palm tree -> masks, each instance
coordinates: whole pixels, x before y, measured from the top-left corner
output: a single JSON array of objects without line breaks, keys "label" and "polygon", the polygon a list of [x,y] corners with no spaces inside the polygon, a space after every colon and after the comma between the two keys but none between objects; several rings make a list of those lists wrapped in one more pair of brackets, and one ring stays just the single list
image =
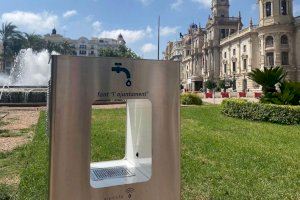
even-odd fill
[{"label": "palm tree", "polygon": [[34,50],[32,51],[36,51],[39,52],[46,48],[46,42],[42,37],[42,36],[32,33],[33,34],[24,33],[25,37],[25,46],[26,48],[30,48]]},{"label": "palm tree", "polygon": [[3,68],[4,70],[6,66],[8,61],[13,58],[14,54],[20,50],[21,46],[22,35],[21,32],[17,31],[17,27],[11,23],[3,23],[0,32],[0,38],[2,42],[3,46],[2,60],[3,64]]},{"label": "palm tree", "polygon": [[284,80],[287,74],[284,70],[283,68],[278,66],[279,67],[273,67],[269,68],[265,67],[264,68],[263,70],[257,69],[252,70],[248,75],[251,80],[262,86],[262,90],[265,95],[274,93],[277,91],[276,88],[276,84],[282,83]]}]

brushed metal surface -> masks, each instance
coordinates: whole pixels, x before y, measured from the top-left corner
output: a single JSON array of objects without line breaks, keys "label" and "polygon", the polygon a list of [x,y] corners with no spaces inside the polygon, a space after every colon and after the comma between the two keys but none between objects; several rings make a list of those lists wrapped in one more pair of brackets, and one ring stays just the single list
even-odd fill
[{"label": "brushed metal surface", "polygon": [[[179,63],[167,61],[136,60],[120,58],[97,58],[62,56],[53,56],[50,101],[50,156],[50,169],[49,200],[120,200],[124,199],[145,200],[180,200],[180,169],[179,102]],[[149,99],[152,104],[152,175],[150,181],[146,182],[99,189],[92,188],[90,184],[90,149],[91,107],[94,100],[108,100],[121,98],[126,99]],[[130,87],[126,85],[128,78],[124,73],[113,73],[112,68],[117,63],[121,63],[131,72],[131,82]],[[116,92],[117,96],[107,95],[100,95],[108,92]],[[147,96],[134,96],[129,94],[143,93]]]}]

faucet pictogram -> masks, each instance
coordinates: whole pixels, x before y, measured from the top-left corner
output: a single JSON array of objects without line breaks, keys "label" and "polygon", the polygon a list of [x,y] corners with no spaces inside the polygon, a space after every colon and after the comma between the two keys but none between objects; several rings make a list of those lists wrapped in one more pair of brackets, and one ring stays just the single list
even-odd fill
[{"label": "faucet pictogram", "polygon": [[115,67],[112,67],[112,71],[117,73],[124,72],[126,75],[127,79],[126,86],[129,87],[133,84],[132,83],[130,79],[131,79],[131,75],[128,69],[124,67],[122,67],[122,63],[115,63]]}]

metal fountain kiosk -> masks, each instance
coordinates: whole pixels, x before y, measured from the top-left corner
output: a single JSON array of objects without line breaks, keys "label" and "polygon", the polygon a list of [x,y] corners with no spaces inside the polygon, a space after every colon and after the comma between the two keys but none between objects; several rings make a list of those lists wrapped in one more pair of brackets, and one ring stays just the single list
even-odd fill
[{"label": "metal fountain kiosk", "polygon": [[[52,68],[51,89],[49,99],[50,158],[50,172],[49,199],[54,200],[125,200],[129,199],[140,200],[180,200],[180,167],[179,114],[179,63],[168,61],[137,60],[121,58],[98,58],[63,56],[52,56]],[[126,153],[124,159],[112,161],[91,163],[90,159],[91,149],[91,121],[92,103],[96,101],[126,100]]]}]

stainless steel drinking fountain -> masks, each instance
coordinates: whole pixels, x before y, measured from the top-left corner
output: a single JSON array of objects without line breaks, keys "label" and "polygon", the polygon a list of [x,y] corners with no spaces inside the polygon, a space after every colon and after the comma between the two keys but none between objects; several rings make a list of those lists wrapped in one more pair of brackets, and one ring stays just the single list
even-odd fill
[{"label": "stainless steel drinking fountain", "polygon": [[[121,58],[98,58],[63,56],[52,56],[52,65],[51,88],[49,100],[50,157],[50,172],[49,199],[54,200],[125,200],[129,199],[138,200],[180,200],[180,165],[179,116],[179,63],[168,61],[137,60]],[[92,104],[96,101],[115,101],[122,100],[126,102],[126,136],[125,159],[91,163],[91,124]],[[107,140],[103,138],[103,144]]]}]

